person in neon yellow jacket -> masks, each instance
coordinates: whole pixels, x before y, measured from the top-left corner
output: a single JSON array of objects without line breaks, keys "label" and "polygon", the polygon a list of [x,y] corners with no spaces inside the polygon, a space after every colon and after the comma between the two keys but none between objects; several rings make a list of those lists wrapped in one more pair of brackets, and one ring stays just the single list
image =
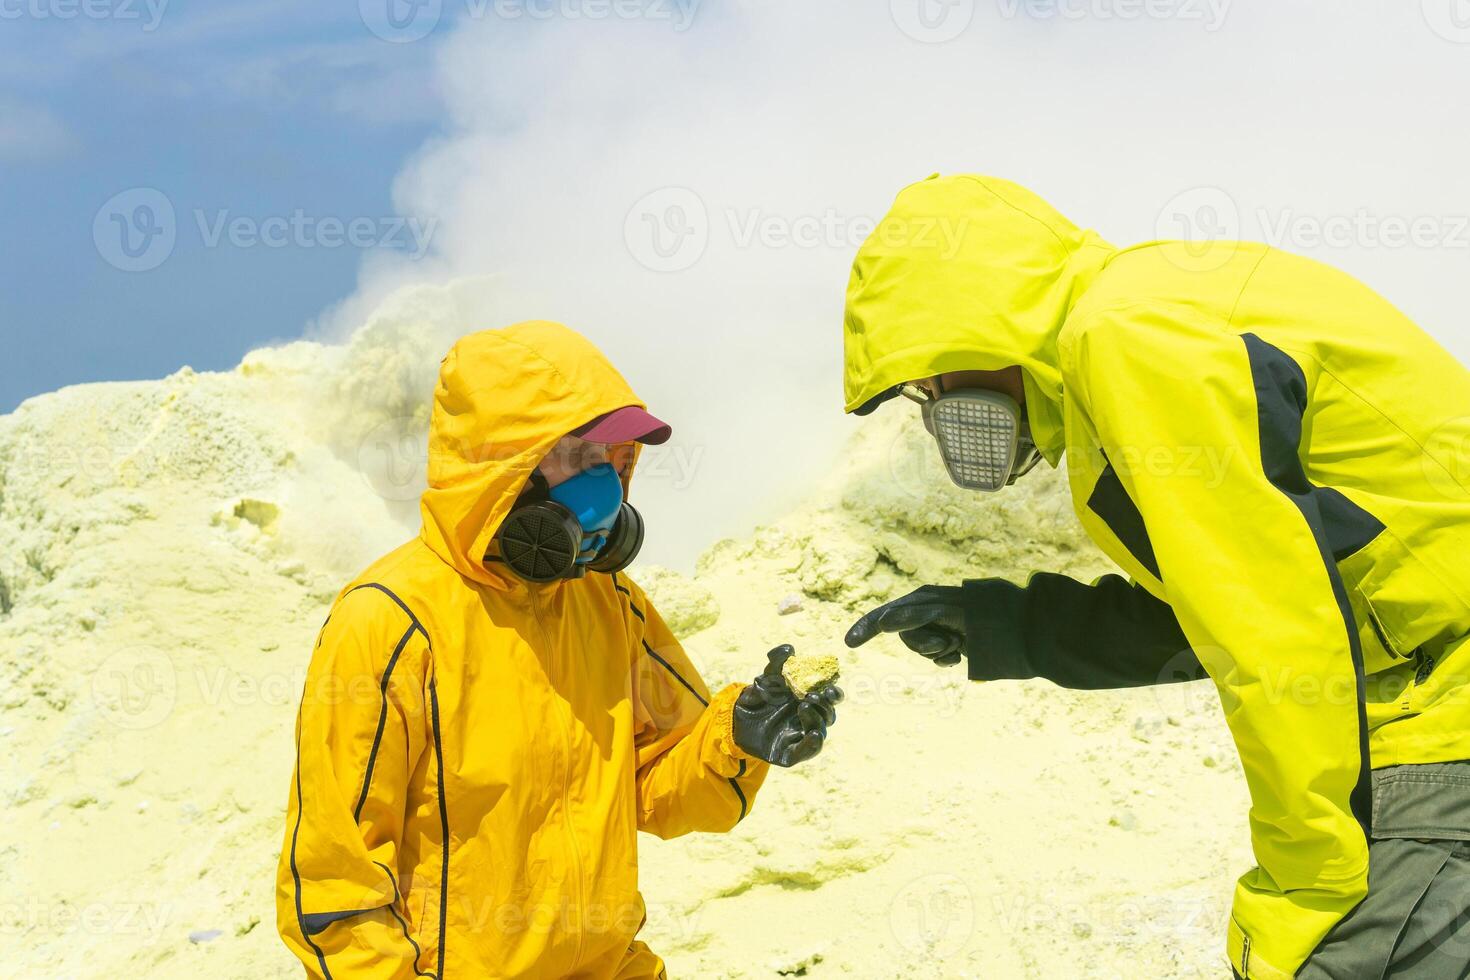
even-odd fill
[{"label": "person in neon yellow jacket", "polygon": [[1065,466],[1075,510],[1085,531],[1124,572],[1089,583],[1040,572],[1022,586],[993,578],[924,587],[868,612],[848,632],[850,646],[893,631],[914,651],[945,665],[964,661],[973,680],[1043,677],[1073,688],[1108,688],[1212,677],[1247,777],[1255,866],[1238,880],[1225,948],[1239,977],[1470,977],[1470,570],[1470,372],[1386,301],[1341,271],[1257,243],[1153,242],[1121,250],[1077,227],[1024,187],[986,176],[935,177],[908,186],[856,255],[848,284],[845,314],[845,411],[866,414],[897,394],[917,400],[953,481],[978,490],[1001,490],[1038,460]]},{"label": "person in neon yellow jacket", "polygon": [[662,960],[637,937],[645,917],[638,881],[638,831],[664,838],[728,830],[745,817],[770,768],[808,760],[820,750],[842,693],[833,687],[797,700],[780,676],[790,646],[776,647],[756,682],[711,693],[652,603],[623,568],[639,550],[643,520],[626,500],[641,446],[667,440],[671,429],[651,416],[620,374],[590,342],[561,324],[533,321],[462,337],[444,359],[434,400],[420,534],[371,565],[338,595],[312,653],[295,732],[296,757],[277,877],[277,929],[310,978],[583,978],[587,980],[648,980],[665,977]]}]

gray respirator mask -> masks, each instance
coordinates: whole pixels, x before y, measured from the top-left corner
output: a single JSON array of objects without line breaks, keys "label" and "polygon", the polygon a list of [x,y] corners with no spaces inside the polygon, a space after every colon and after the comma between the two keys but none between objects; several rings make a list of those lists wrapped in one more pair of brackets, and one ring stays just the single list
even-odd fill
[{"label": "gray respirator mask", "polygon": [[1014,399],[1000,392],[977,388],[956,389],[934,396],[916,385],[902,385],[899,392],[921,404],[924,427],[935,439],[949,476],[957,486],[970,490],[994,492],[1012,484],[1040,461],[1041,455],[1031,438],[1029,428],[1022,411]]}]

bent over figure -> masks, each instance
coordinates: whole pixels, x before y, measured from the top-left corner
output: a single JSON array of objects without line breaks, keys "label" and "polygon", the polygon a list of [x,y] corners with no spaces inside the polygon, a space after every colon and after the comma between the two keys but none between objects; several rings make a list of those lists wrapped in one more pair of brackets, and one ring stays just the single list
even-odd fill
[{"label": "bent over figure", "polygon": [[[1086,532],[1125,573],[1086,583],[1043,572],[1022,586],[994,578],[925,587],[862,616],[847,636],[853,646],[892,630],[914,651],[945,665],[965,661],[972,680],[1046,678],[1069,688],[1117,688],[1209,675],[1216,686],[1249,786],[1255,866],[1238,879],[1226,947],[1237,974],[1256,980],[1389,977],[1466,978],[1470,969],[1470,636],[1470,372],[1396,309],[1347,274],[1257,243],[1153,242],[1121,250],[1077,227],[1025,188],[992,177],[935,177],[909,186],[857,254],[849,282],[845,321],[846,411],[862,414],[900,393],[917,401],[953,482],[973,490],[1002,490],[1039,460],[1066,466],[1074,508]],[[932,228],[958,233],[940,248]]]}]

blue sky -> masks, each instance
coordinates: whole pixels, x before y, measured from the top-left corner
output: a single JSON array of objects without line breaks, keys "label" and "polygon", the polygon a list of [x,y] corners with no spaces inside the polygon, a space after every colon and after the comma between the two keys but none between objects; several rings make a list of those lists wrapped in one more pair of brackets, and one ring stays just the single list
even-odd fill
[{"label": "blue sky", "polygon": [[[417,43],[387,43],[366,29],[356,3],[219,2],[140,0],[5,0],[0,5],[0,210],[10,227],[0,241],[1,414],[29,396],[77,382],[162,376],[187,363],[197,369],[225,369],[261,342],[298,335],[311,318],[353,290],[364,248],[414,248],[410,230],[393,228],[392,180],[409,156],[441,127],[442,107],[432,92],[432,57],[438,34]],[[100,207],[133,187],[158,190],[174,208],[174,246],[153,269],[128,272],[109,262],[93,235]],[[347,241],[346,222],[360,222],[355,245]],[[281,245],[263,245],[252,228]]]}]

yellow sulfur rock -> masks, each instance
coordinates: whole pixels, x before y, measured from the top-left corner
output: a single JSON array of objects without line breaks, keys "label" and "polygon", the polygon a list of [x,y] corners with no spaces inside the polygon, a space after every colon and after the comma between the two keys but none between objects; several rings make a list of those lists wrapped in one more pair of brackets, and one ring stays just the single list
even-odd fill
[{"label": "yellow sulfur rock", "polygon": [[839,666],[837,658],[832,655],[817,655],[811,656],[793,655],[783,664],[782,673],[788,685],[796,696],[800,698],[835,682],[839,675]]}]

